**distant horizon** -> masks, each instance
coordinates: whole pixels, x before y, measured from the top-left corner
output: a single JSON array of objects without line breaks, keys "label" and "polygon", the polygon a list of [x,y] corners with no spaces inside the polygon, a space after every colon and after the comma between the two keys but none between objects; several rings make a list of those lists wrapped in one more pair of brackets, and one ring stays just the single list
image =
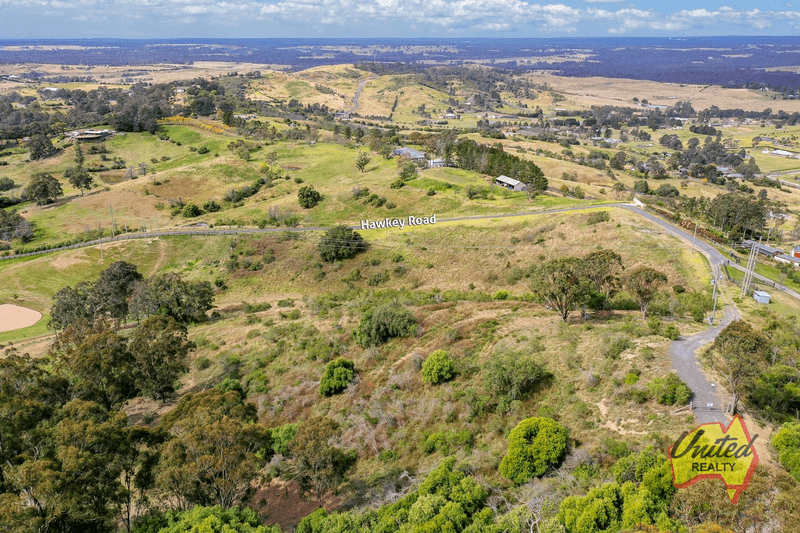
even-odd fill
[{"label": "distant horizon", "polygon": [[[187,66],[197,62],[246,63],[284,70],[301,70],[325,65],[371,63],[400,64],[399,69],[409,71],[434,65],[478,64],[514,70],[549,71],[571,77],[595,76],[686,83],[712,84],[733,87],[780,87],[800,90],[800,36],[634,37],[572,37],[495,38],[434,37],[420,38],[345,38],[327,37],[305,38],[190,38],[178,37],[166,38],[0,39],[0,64],[116,65],[121,66],[164,64]],[[24,75],[32,79],[41,77],[34,69]],[[61,79],[68,81],[70,68],[65,68]]]}]

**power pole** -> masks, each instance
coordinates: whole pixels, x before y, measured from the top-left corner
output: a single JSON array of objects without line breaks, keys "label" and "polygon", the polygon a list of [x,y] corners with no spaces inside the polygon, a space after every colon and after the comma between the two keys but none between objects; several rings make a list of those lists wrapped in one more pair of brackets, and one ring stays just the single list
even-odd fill
[{"label": "power pole", "polygon": [[695,223],[695,227],[693,236],[691,252],[693,254],[694,252],[696,235],[697,231],[697,223]]},{"label": "power pole", "polygon": [[112,237],[115,237],[115,224],[113,211],[113,207],[111,203],[109,203],[109,205],[111,216]]},{"label": "power pole", "polygon": [[752,279],[757,258],[757,253],[761,246],[761,237],[757,245],[753,240],[752,242],[751,251],[748,262],[740,293],[740,298],[744,298],[747,294]]},{"label": "power pole", "polygon": [[158,223],[157,214],[158,213],[154,213],[155,220],[156,226],[156,234],[160,239],[160,231]]},{"label": "power pole", "polygon": [[104,261],[104,253],[102,243],[102,236],[100,227],[100,223],[98,222],[99,245],[99,246],[101,253],[101,261],[105,262]]}]

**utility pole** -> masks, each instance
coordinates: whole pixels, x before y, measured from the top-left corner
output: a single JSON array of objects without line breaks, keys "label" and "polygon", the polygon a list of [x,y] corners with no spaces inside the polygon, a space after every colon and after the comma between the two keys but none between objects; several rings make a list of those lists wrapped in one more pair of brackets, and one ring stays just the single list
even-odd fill
[{"label": "utility pole", "polygon": [[696,222],[693,236],[691,252],[693,254],[694,252],[696,235],[697,231],[697,222]]},{"label": "utility pole", "polygon": [[713,305],[712,314],[710,318],[710,324],[713,324],[713,320],[714,320],[717,303],[717,287],[719,278],[715,278],[712,282],[714,284],[713,295],[712,293]]},{"label": "utility pole", "polygon": [[102,243],[102,236],[100,227],[100,223],[98,222],[99,245],[99,246],[101,253],[101,261],[105,262],[104,261],[104,253]]},{"label": "utility pole", "polygon": [[109,203],[109,205],[111,216],[112,237],[115,237],[115,224],[113,211],[113,207],[111,203]]},{"label": "utility pole", "polygon": [[156,226],[156,234],[160,239],[160,231],[158,223],[157,214],[158,213],[154,213],[155,220]]},{"label": "utility pole", "polygon": [[752,279],[757,258],[757,253],[761,246],[761,237],[757,245],[753,240],[752,242],[751,251],[748,262],[740,293],[740,298],[744,298],[747,294]]}]

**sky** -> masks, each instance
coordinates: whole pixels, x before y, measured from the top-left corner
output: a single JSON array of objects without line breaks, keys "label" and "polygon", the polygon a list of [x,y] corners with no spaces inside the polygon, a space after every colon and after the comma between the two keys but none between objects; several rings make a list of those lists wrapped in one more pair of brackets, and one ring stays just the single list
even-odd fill
[{"label": "sky", "polygon": [[642,36],[653,37],[733,35],[800,36],[800,7],[789,1],[751,0],[723,3],[704,0],[646,1],[606,0],[544,1],[530,0],[0,0],[0,39],[91,38],[357,38],[538,37],[587,37]]}]

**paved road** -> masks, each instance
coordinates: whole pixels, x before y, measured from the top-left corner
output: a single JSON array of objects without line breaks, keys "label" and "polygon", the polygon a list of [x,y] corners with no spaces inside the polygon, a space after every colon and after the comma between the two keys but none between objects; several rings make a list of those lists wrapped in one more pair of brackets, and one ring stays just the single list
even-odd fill
[{"label": "paved road", "polygon": [[704,331],[670,343],[669,351],[673,368],[681,379],[687,384],[694,394],[693,401],[696,417],[699,423],[721,422],[727,425],[729,419],[724,410],[726,398],[721,398],[716,384],[712,384],[704,375],[697,361],[696,356],[699,350],[713,341],[724,327],[730,322],[740,318],[740,314],[734,305],[724,305],[724,318],[720,324]]},{"label": "paved road", "polygon": [[360,81],[354,96],[353,102],[353,106],[348,112],[352,113],[357,111],[360,107],[360,96],[363,89],[367,82],[377,78],[377,76],[373,74],[369,74],[364,80]]}]

